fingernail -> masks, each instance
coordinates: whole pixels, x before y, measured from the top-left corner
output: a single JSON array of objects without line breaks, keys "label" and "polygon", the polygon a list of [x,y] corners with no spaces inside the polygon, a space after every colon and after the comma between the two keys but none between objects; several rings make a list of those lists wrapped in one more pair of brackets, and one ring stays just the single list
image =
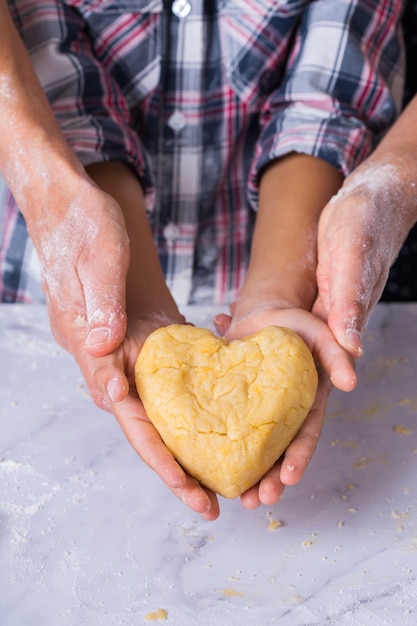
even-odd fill
[{"label": "fingernail", "polygon": [[354,329],[347,329],[345,335],[345,341],[348,347],[350,347],[354,349],[358,356],[361,356],[363,353],[363,349],[361,335],[358,330]]},{"label": "fingernail", "polygon": [[217,316],[213,319],[213,322],[217,330],[218,329],[226,330],[226,326],[222,318],[223,317]]},{"label": "fingernail", "polygon": [[173,472],[171,468],[166,468],[165,471],[167,484],[169,484],[170,488],[177,489],[184,487],[186,483],[186,477],[184,473]]},{"label": "fingernail", "polygon": [[107,386],[107,392],[111,400],[116,403],[120,400],[120,392],[119,394],[120,387],[120,383],[119,379],[115,378],[114,378],[109,381],[109,382]]},{"label": "fingernail", "polygon": [[86,347],[95,347],[107,343],[110,337],[111,333],[109,327],[96,327],[91,330],[88,335],[86,341]]},{"label": "fingernail", "polygon": [[[194,498],[190,499],[187,495],[188,494],[182,494],[181,496],[181,500],[185,505],[189,507],[193,510],[200,513],[206,513],[210,512],[211,508],[211,503],[210,499],[206,493],[205,496],[205,510],[203,510],[203,507],[199,505],[195,506]],[[193,504],[191,504],[191,500],[193,500]],[[200,502],[202,503],[201,499]]]},{"label": "fingernail", "polygon": [[219,335],[222,337],[226,334],[226,325],[219,321],[215,318],[213,321],[214,327]]}]

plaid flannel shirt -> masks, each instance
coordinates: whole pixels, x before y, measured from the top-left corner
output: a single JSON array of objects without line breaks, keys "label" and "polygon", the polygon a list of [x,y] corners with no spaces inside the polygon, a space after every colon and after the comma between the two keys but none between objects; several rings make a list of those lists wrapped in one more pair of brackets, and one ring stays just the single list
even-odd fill
[{"label": "plaid flannel shirt", "polygon": [[[66,138],[84,165],[111,159],[130,163],[142,183],[159,256],[169,286],[178,303],[231,302],[236,296],[245,276],[257,203],[259,172],[272,160],[295,150],[324,159],[347,175],[369,153],[400,110],[403,78],[403,50],[400,26],[402,0],[48,0],[9,0],[11,11]],[[9,194],[2,208],[0,265],[2,301],[30,301],[42,299],[39,266],[21,214]]]}]

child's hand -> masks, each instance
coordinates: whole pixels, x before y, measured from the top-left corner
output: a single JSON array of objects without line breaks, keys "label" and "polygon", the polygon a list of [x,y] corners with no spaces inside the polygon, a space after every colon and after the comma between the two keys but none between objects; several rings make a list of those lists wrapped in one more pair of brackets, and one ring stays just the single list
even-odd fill
[{"label": "child's hand", "polygon": [[302,309],[269,307],[259,309],[240,318],[218,315],[215,320],[217,331],[229,341],[242,338],[267,326],[274,325],[291,328],[301,336],[309,347],[317,364],[319,373],[319,384],[315,402],[301,428],[281,459],[277,459],[276,463],[258,484],[251,488],[241,496],[242,504],[247,508],[254,508],[261,504],[272,505],[279,500],[286,486],[296,484],[304,473],[315,450],[320,435],[328,397],[332,384],[343,391],[350,391],[355,387],[356,381],[353,360],[337,343],[327,325],[314,315]]},{"label": "child's hand", "polygon": [[219,507],[216,495],[200,485],[198,481],[183,470],[163,443],[159,434],[147,416],[136,390],[134,375],[134,368],[140,349],[148,335],[158,327],[172,323],[183,323],[183,318],[169,320],[156,317],[148,320],[137,320],[133,323],[129,323],[127,334],[120,347],[110,354],[102,357],[93,357],[85,352],[80,361],[80,366],[96,404],[114,414],[129,442],[142,459],[162,480],[172,493],[192,510],[200,514],[207,520],[215,520],[219,514]]}]

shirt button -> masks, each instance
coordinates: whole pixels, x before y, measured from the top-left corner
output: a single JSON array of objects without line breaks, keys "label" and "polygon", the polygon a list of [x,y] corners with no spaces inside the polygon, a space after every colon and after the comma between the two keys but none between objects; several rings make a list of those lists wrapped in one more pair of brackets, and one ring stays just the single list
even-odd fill
[{"label": "shirt button", "polygon": [[172,12],[179,18],[184,18],[188,16],[191,10],[191,6],[190,2],[187,1],[189,0],[175,0],[172,5]]},{"label": "shirt button", "polygon": [[163,229],[163,235],[165,239],[168,243],[172,243],[179,239],[181,232],[180,234],[180,229],[177,225],[172,222],[169,222]]},{"label": "shirt button", "polygon": [[177,110],[171,114],[168,120],[167,124],[173,131],[178,133],[182,131],[185,127],[187,123],[185,115],[181,111]]}]

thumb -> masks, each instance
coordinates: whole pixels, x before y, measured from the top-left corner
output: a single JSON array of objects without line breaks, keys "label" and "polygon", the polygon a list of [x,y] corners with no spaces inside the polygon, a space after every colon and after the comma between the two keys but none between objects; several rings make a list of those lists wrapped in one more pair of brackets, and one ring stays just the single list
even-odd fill
[{"label": "thumb", "polygon": [[91,356],[98,357],[108,354],[117,348],[125,337],[127,325],[127,319],[125,306],[126,274],[122,264],[115,264],[112,268],[108,267],[106,262],[95,269],[94,281],[85,282],[84,288],[87,323],[87,331],[85,345],[87,351]]},{"label": "thumb", "polygon": [[361,278],[364,268],[345,264],[342,271],[335,271],[328,278],[328,290],[327,299],[328,305],[327,322],[338,343],[355,358],[360,357],[363,353],[362,333],[366,324],[371,297],[369,289]]},{"label": "thumb", "polygon": [[220,337],[224,337],[230,327],[232,319],[230,315],[221,313],[217,314],[213,320],[213,324],[217,332]]}]

